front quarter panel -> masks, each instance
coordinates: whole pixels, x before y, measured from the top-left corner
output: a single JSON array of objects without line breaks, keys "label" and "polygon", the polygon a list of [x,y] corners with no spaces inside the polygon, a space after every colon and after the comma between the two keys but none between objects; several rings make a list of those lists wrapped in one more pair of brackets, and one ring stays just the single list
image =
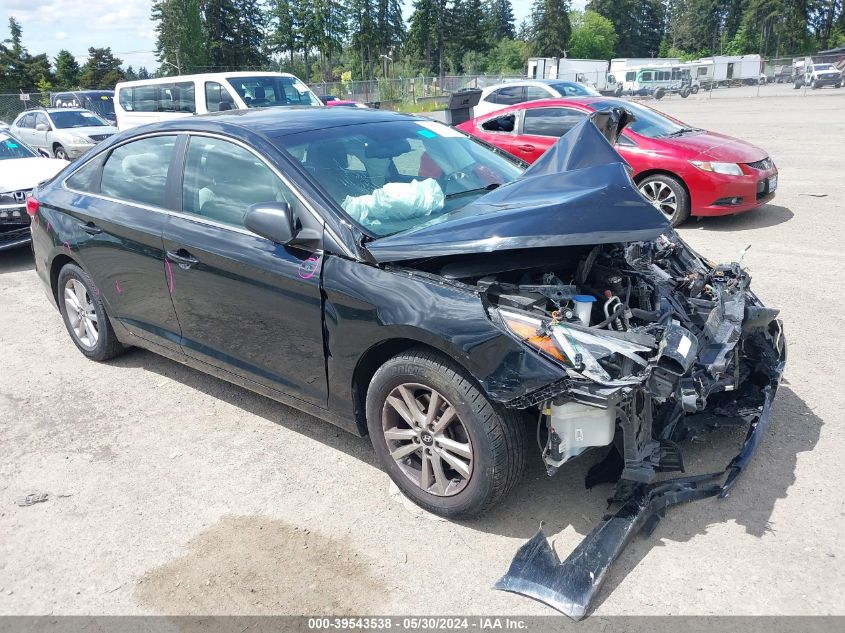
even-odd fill
[{"label": "front quarter panel", "polygon": [[489,319],[478,295],[467,287],[400,269],[387,270],[374,266],[337,257],[328,257],[324,265],[325,323],[327,338],[327,368],[332,409],[348,412],[353,394],[353,376],[360,359],[370,350],[384,343],[399,339],[428,345],[448,355],[472,375],[492,401],[506,402],[564,378],[564,370],[541,357],[498,329]]}]

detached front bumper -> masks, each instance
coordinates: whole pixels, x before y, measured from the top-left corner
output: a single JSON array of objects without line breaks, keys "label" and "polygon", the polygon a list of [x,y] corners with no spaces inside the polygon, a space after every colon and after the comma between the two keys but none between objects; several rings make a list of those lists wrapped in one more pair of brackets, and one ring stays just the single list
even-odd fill
[{"label": "detached front bumper", "polygon": [[770,382],[759,390],[763,398],[756,412],[750,416],[748,432],[739,453],[729,462],[723,471],[708,474],[675,478],[654,483],[635,485],[616,511],[606,514],[562,563],[550,545],[542,529],[518,550],[507,573],[493,585],[497,589],[520,594],[539,600],[578,621],[585,617],[611,566],[634,536],[641,531],[651,534],[670,506],[712,497],[726,497],[751,459],[768,428],[772,406],[785,365],[786,351],[781,322],[775,322],[772,339],[776,342],[770,358]]}]

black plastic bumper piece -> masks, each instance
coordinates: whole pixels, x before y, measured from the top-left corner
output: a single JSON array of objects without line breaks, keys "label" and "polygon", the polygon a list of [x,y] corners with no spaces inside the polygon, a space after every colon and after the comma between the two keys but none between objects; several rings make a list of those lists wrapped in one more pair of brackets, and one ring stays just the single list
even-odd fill
[{"label": "black plastic bumper piece", "polygon": [[[670,506],[715,496],[725,497],[751,458],[766,431],[778,382],[776,381],[763,389],[764,400],[759,413],[751,422],[746,438],[739,453],[722,472],[673,479],[655,483],[639,485],[614,514],[606,514],[562,564],[550,545],[542,529],[518,550],[506,575],[496,582],[494,588],[531,597],[548,605],[576,620],[584,619],[610,568],[633,536],[643,529],[649,535]],[[781,362],[777,372],[778,380],[783,366]]]}]

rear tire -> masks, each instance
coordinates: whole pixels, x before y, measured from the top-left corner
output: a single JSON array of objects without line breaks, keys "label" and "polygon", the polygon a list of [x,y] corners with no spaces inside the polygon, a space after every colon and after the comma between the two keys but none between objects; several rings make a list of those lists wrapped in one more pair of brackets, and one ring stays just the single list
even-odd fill
[{"label": "rear tire", "polygon": [[639,190],[667,219],[672,227],[677,227],[687,220],[690,214],[690,199],[685,187],[678,178],[665,174],[655,174],[644,179],[637,185]]},{"label": "rear tire", "polygon": [[476,516],[488,510],[512,490],[522,475],[525,465],[525,424],[521,414],[489,401],[466,372],[446,356],[431,350],[418,348],[409,350],[390,359],[376,371],[369,386],[366,399],[367,426],[376,455],[392,480],[408,498],[427,511],[448,518]]},{"label": "rear tire", "polygon": [[653,95],[656,100],[658,100],[662,99],[665,94],[665,90],[662,88],[658,88],[654,91]]},{"label": "rear tire", "polygon": [[80,351],[88,358],[98,361],[105,361],[124,352],[125,348],[117,339],[104,308],[98,289],[87,274],[78,265],[68,263],[62,268],[58,276],[57,289],[59,308],[69,334]]}]

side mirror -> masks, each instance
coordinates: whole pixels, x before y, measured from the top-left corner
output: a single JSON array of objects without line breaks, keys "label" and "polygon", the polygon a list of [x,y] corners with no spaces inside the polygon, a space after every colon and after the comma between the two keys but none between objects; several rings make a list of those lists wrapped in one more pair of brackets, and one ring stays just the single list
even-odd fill
[{"label": "side mirror", "polygon": [[249,206],[245,214],[244,221],[245,227],[251,231],[276,243],[285,245],[291,242],[296,233],[295,221],[290,206],[287,202],[270,202],[266,203],[259,203]]},{"label": "side mirror", "polygon": [[35,128],[37,132],[44,132],[49,131],[49,126],[46,124],[42,123],[38,123]]},{"label": "side mirror", "polygon": [[41,156],[47,158],[52,158],[52,156],[49,151],[43,148],[37,148],[37,153]]}]

